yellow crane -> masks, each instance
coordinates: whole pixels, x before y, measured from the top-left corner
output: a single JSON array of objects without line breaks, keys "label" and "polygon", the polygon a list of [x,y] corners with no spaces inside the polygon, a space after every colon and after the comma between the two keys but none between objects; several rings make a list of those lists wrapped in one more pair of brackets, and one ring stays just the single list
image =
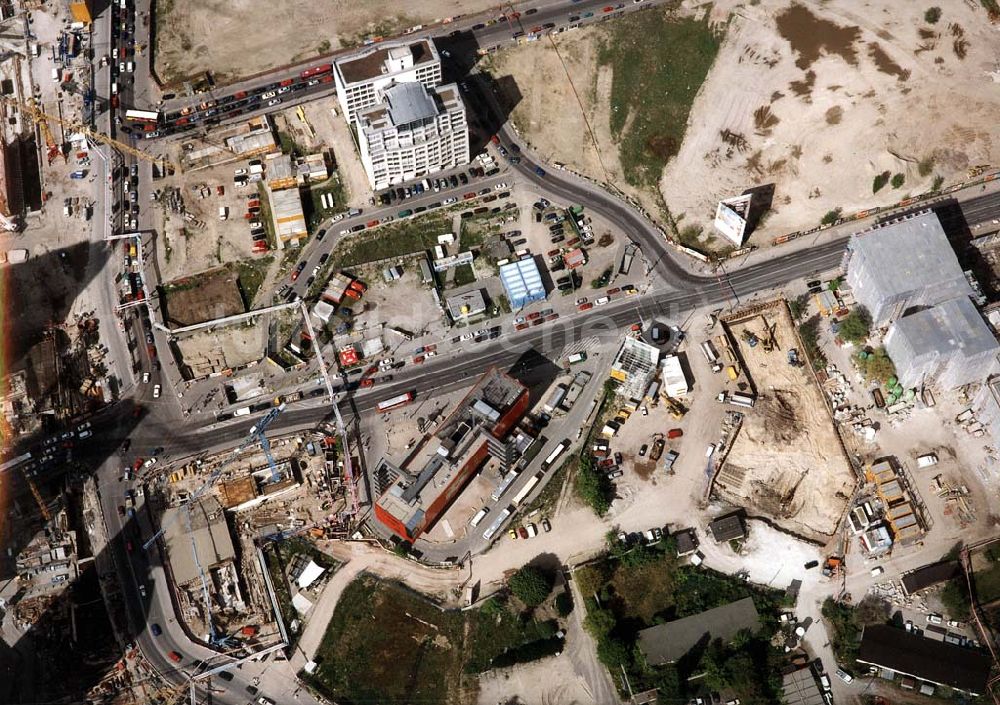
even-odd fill
[{"label": "yellow crane", "polygon": [[41,494],[33,480],[28,476],[27,472],[23,472],[23,475],[28,484],[31,491],[47,524],[51,521],[51,515],[45,503]]},{"label": "yellow crane", "polygon": [[17,106],[34,122],[39,124],[47,143],[50,147],[50,163],[52,145],[54,141],[48,126],[50,120],[63,126],[66,130],[83,134],[96,142],[109,145],[122,152],[143,160],[179,168],[176,164],[162,157],[153,155],[124,143],[100,132],[95,131],[83,124],[48,114],[35,106],[33,100],[27,102],[8,96],[0,95],[0,99],[5,103]]}]

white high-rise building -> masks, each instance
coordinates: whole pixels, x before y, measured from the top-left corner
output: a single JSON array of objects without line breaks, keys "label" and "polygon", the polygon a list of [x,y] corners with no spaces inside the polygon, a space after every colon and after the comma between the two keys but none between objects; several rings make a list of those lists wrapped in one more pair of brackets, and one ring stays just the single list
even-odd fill
[{"label": "white high-rise building", "polygon": [[334,74],[338,98],[343,113],[349,124],[353,125],[359,112],[382,101],[381,93],[389,86],[399,83],[419,83],[431,90],[442,81],[441,62],[433,42],[427,37],[418,40],[375,44],[351,56],[334,62]]},{"label": "white high-rise building", "polygon": [[398,83],[383,90],[382,101],[359,112],[356,119],[359,147],[362,161],[372,188],[377,190],[470,162],[469,139],[465,108],[456,85],[450,84],[429,88],[419,82]]}]

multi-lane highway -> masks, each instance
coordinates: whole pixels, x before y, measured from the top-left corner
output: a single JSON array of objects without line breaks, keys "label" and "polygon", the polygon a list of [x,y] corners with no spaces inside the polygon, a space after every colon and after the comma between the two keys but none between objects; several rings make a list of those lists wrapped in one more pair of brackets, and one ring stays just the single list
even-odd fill
[{"label": "multi-lane highway", "polygon": [[[713,276],[696,275],[665,243],[659,231],[626,203],[587,181],[539,163],[522,144],[522,161],[479,188],[514,177],[557,203],[581,203],[638,242],[655,270],[657,282],[647,294],[619,299],[599,309],[564,316],[551,325],[517,332],[505,327],[503,336],[487,344],[472,343],[396,372],[392,382],[357,392],[346,406],[365,414],[384,398],[412,389],[421,395],[459,387],[489,367],[511,368],[529,350],[553,357],[575,342],[594,335],[613,335],[641,319],[655,315],[679,321],[696,308],[745,300],[756,292],[778,288],[790,281],[838,266],[845,238],[833,239],[730,272],[726,288]],[[154,399],[151,386],[165,381],[144,347],[146,334],[154,335],[152,350],[167,351],[164,333],[149,331],[137,316],[135,320],[142,370],[152,373],[149,385],[140,383],[131,396],[143,404],[139,417],[132,417],[132,407],[123,404],[107,413],[98,442],[107,460],[98,470],[102,502],[129,607],[139,628],[138,643],[152,663],[169,679],[180,684],[190,676],[193,660],[206,658],[213,652],[191,641],[172,617],[174,610],[158,554],[136,552],[135,546],[154,531],[144,510],[131,524],[117,514],[124,486],[115,450],[126,438],[132,445],[130,458],[162,445],[164,457],[174,460],[230,447],[245,436],[254,419],[218,424],[212,419],[183,419],[175,393],[164,383],[164,394]],[[257,111],[278,108],[333,91],[324,71],[302,76],[314,64],[322,68],[326,61],[280,70],[206,95],[166,99],[160,108],[166,120],[156,133],[232,119]],[[433,29],[436,35],[456,41],[467,32],[481,48],[511,43],[514,34],[553,24],[558,28],[611,16],[655,3],[612,5],[611,12],[602,12],[607,3],[584,0],[580,2],[537,2],[521,6],[518,18],[471,17]],[[124,55],[135,63],[127,81],[117,69],[119,109],[154,105],[161,100],[149,73],[148,0],[138,0],[131,19],[123,13],[107,8],[97,23],[116,21],[117,33],[109,32],[109,42],[132,50]],[[129,159],[118,169],[106,196],[108,213],[120,198],[119,218],[136,218],[140,230],[152,222],[146,205],[152,185],[150,165]],[[289,407],[272,427],[275,433],[312,426],[328,417],[329,407],[322,399],[311,399]],[[215,681],[215,702],[245,703],[251,680],[265,672],[262,664],[246,664],[232,681]],[[325,226],[329,232],[325,241],[311,243],[302,254],[305,265],[312,268],[340,236],[341,229],[394,212],[397,206]],[[967,201],[962,207],[970,224],[1000,216],[1000,198],[990,196]],[[270,695],[290,692],[290,685],[272,672],[265,674],[260,693]],[[442,200],[452,194],[443,192],[407,202],[407,207]],[[505,144],[521,144],[506,125],[498,132]],[[170,650],[184,655],[180,669],[166,657]],[[156,622],[162,633],[154,637],[147,626]],[[147,54],[140,59],[133,47],[147,46]],[[137,196],[124,197],[126,181]],[[141,140],[143,146],[156,145],[155,140]],[[309,702],[308,694],[302,693],[298,702]],[[280,96],[282,104],[266,105]]]}]

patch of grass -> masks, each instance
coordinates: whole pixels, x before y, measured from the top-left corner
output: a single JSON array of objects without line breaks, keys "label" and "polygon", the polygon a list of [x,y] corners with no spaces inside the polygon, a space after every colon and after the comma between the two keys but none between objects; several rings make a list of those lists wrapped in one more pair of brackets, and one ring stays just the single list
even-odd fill
[{"label": "patch of grass", "polygon": [[271,250],[277,249],[277,239],[272,219],[268,193],[262,181],[258,185],[258,192],[261,205],[261,209],[258,220],[260,220],[266,232],[268,245]]},{"label": "patch of grass", "polygon": [[821,225],[830,225],[836,222],[841,216],[842,211],[839,207],[829,211],[824,215],[820,221]]},{"label": "patch of grass", "polygon": [[282,152],[290,155],[294,158],[303,156],[308,152],[296,142],[293,136],[286,132],[282,131],[278,131],[278,137]]},{"label": "patch of grass", "polygon": [[626,16],[610,23],[599,53],[598,62],[613,69],[610,128],[613,136],[619,141],[619,154],[627,182],[638,187],[654,187],[659,179],[667,162],[680,148],[693,101],[716,57],[721,41],[705,20],[678,19],[663,11],[650,11]]},{"label": "patch of grass", "polygon": [[832,597],[827,597],[822,607],[822,617],[830,629],[831,643],[838,664],[849,666],[853,665],[858,654],[859,647],[858,642],[861,627],[858,622],[855,609],[844,603],[835,601]]},{"label": "patch of grass", "polygon": [[282,618],[289,633],[290,639],[289,650],[293,649],[300,634],[291,632],[290,625],[293,620],[297,619],[298,615],[291,603],[291,590],[286,574],[286,569],[297,555],[306,555],[322,567],[334,571],[340,566],[337,562],[301,538],[293,538],[285,541],[269,543],[264,550],[265,562],[273,584]]},{"label": "patch of grass", "polygon": [[991,20],[994,20],[1000,17],[1000,4],[998,4],[997,0],[980,0],[982,6],[986,9]]},{"label": "patch of grass", "polygon": [[934,156],[927,156],[918,163],[918,172],[921,177],[927,177],[932,173],[935,162]]},{"label": "patch of grass", "polygon": [[940,175],[936,175],[934,179],[930,190],[935,192],[940,190],[944,182],[944,176]]},{"label": "patch of grass", "polygon": [[614,486],[605,473],[598,467],[593,457],[588,452],[580,455],[575,482],[575,489],[578,496],[600,517],[604,516],[610,508],[611,501],[614,497]]},{"label": "patch of grass", "polygon": [[431,248],[437,244],[437,236],[450,230],[450,220],[437,214],[425,217],[410,219],[389,224],[372,231],[363,231],[345,238],[339,243],[331,258],[337,268],[341,269],[389,258],[398,257]]},{"label": "patch of grass", "polygon": [[901,173],[897,173],[892,176],[891,183],[892,189],[897,189],[901,187],[905,181],[905,175]]},{"label": "patch of grass", "polygon": [[331,44],[329,40],[323,40],[317,47],[317,53],[322,54],[329,52],[331,48]]},{"label": "patch of grass", "polygon": [[[331,178],[321,183],[311,184],[308,190],[309,197],[303,201],[304,213],[310,231],[314,231],[323,219],[337,212],[347,209],[346,201],[347,201],[343,186],[338,175],[334,174]],[[334,204],[330,209],[324,207],[322,203],[322,197],[328,194],[333,196]]]},{"label": "patch of grass", "polygon": [[819,314],[815,314],[804,322],[800,324],[798,330],[800,339],[801,339],[807,356],[815,370],[823,370],[827,365],[827,360],[823,351],[820,347],[818,341],[819,328],[821,321]]},{"label": "patch of grass", "polygon": [[399,586],[381,582],[368,575],[363,575],[346,587],[337,605],[317,654],[318,667],[311,680],[329,699],[340,702],[450,702],[457,698],[462,655],[463,621],[460,613],[446,612]]},{"label": "patch of grass", "polygon": [[459,287],[474,283],[476,279],[475,273],[471,264],[472,263],[460,265],[454,268],[454,273],[453,284],[456,288]]},{"label": "patch of grass", "polygon": [[[746,702],[778,702],[780,655],[769,643],[778,626],[777,616],[782,593],[756,588],[737,578],[682,564],[676,557],[676,545],[668,538],[653,546],[625,547],[610,531],[609,540],[610,558],[591,565],[574,573],[588,610],[584,624],[597,641],[598,657],[611,671],[620,688],[626,687],[617,676],[623,668],[634,691],[659,688],[661,702],[687,702],[700,685],[689,680],[694,674],[703,673],[713,690],[730,690]],[[664,666],[654,666],[646,662],[636,644],[639,631],[650,626],[697,614],[745,597],[752,597],[760,615],[761,627],[755,634],[745,633],[737,637],[732,644],[697,647],[676,663]]]},{"label": "patch of grass", "polygon": [[891,175],[889,171],[884,171],[874,177],[872,189],[873,193],[876,193],[884,187],[885,187],[889,180]]},{"label": "patch of grass", "polygon": [[559,625],[554,621],[539,621],[519,613],[501,596],[488,599],[479,609],[466,612],[443,610],[402,586],[364,574],[344,589],[317,653],[318,668],[314,676],[300,674],[329,699],[345,703],[390,702],[461,702],[466,689],[474,686],[474,675],[488,669],[538,658],[561,650],[563,641],[554,637]]},{"label": "patch of grass", "polygon": [[1000,598],[1000,563],[994,562],[990,567],[982,570],[976,570],[974,574],[974,579],[977,598],[980,603],[986,603]]},{"label": "patch of grass", "polygon": [[940,20],[942,13],[941,8],[934,6],[927,9],[924,14],[924,19],[926,23],[931,24],[936,24]]},{"label": "patch of grass", "polygon": [[266,276],[268,269],[274,260],[274,256],[267,256],[260,259],[242,260],[236,263],[239,279],[239,285],[244,297],[247,310],[251,309],[256,296]]}]

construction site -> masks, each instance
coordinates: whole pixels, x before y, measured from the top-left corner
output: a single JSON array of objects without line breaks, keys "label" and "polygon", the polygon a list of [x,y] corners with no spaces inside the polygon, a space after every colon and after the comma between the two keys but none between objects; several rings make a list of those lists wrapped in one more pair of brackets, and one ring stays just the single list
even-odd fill
[{"label": "construction site", "polygon": [[718,449],[714,460],[719,464],[711,490],[719,498],[745,508],[749,514],[770,520],[780,527],[807,539],[824,543],[834,535],[857,481],[816,379],[799,351],[803,349],[784,299],[747,308],[721,319],[723,334],[716,339],[730,363],[726,373],[737,389],[721,393],[719,401],[743,409],[726,446]]},{"label": "construction site", "polygon": [[162,509],[161,532],[181,617],[195,634],[218,646],[242,647],[249,653],[277,644],[286,644],[322,587],[321,574],[305,560],[275,569],[271,543],[294,540],[305,547],[310,539],[345,538],[355,512],[356,493],[347,487],[338,441],[329,431],[321,430],[268,441],[263,430],[284,408],[280,405],[254,427],[250,437],[237,450],[199,458],[172,471],[157,490],[151,502]]}]

